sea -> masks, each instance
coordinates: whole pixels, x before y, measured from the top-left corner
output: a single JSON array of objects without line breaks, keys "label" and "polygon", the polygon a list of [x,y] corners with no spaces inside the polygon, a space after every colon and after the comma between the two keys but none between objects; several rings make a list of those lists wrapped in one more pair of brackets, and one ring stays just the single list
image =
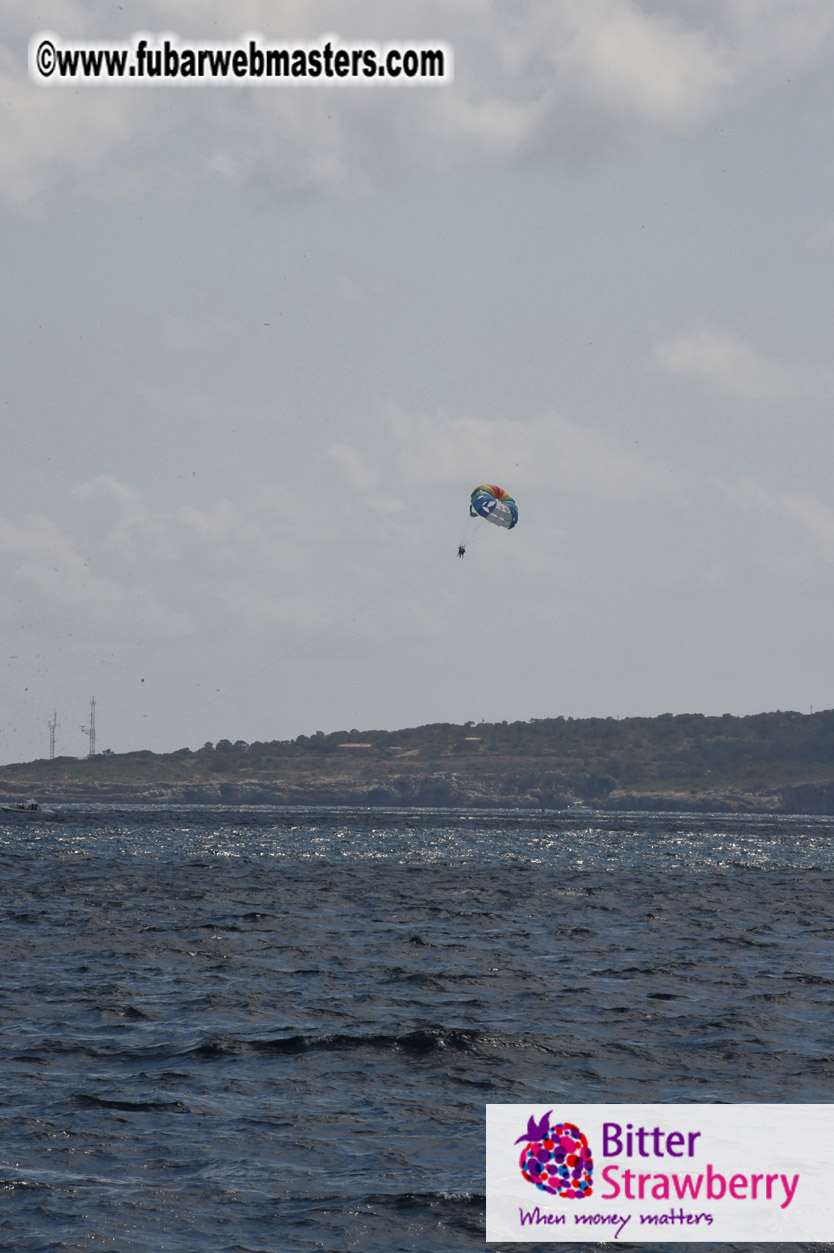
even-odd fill
[{"label": "sea", "polygon": [[[344,1253],[453,1253],[480,1248],[543,1250],[547,1244],[485,1245],[484,1118],[487,1103],[632,1102],[834,1102],[834,819],[815,817],[425,809],[99,806],[66,810],[66,822],[0,822],[0,1249],[21,1253]],[[639,1248],[702,1249],[716,1245],[658,1244]]]}]

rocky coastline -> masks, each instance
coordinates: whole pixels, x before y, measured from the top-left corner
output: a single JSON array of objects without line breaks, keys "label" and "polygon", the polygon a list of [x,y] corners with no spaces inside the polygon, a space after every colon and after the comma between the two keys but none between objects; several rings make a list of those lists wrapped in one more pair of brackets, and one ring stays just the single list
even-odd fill
[{"label": "rocky coastline", "polygon": [[585,798],[570,791],[554,792],[540,789],[512,792],[494,790],[482,782],[453,772],[410,778],[396,776],[371,783],[336,781],[307,782],[243,780],[184,783],[178,780],[137,783],[90,780],[43,783],[0,784],[0,803],[15,803],[32,798],[50,805],[120,804],[125,805],[227,805],[403,807],[418,806],[482,809],[520,808],[594,812],[691,812],[834,815],[834,782],[795,785],[766,791],[716,789],[696,793],[667,790],[656,791],[616,789],[601,798]]}]

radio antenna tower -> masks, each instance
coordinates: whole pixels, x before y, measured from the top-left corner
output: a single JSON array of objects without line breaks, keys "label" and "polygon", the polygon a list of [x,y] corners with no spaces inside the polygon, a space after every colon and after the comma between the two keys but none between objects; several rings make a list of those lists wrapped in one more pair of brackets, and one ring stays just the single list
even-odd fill
[{"label": "radio antenna tower", "polygon": [[88,759],[94,758],[96,754],[95,743],[96,730],[95,727],[95,698],[93,697],[90,704],[90,711],[89,726],[82,726],[81,729],[83,733],[87,735],[89,740]]},{"label": "radio antenna tower", "polygon": [[57,722],[57,715],[56,711],[53,711],[53,719],[48,724],[50,734],[49,747],[49,758],[50,760],[54,759],[55,753],[55,745],[56,731],[59,725]]}]

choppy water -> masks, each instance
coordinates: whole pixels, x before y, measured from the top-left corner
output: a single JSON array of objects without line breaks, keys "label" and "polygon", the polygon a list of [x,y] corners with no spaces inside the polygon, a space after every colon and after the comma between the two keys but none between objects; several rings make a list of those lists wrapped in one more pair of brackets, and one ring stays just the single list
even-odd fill
[{"label": "choppy water", "polygon": [[0,826],[0,1248],[17,1252],[111,1250],[120,1253],[243,1253],[448,1251],[484,1248],[484,1105],[489,1102],[596,1101],[834,1101],[834,819],[497,812],[222,809],[182,809],[97,809],[60,824]]}]

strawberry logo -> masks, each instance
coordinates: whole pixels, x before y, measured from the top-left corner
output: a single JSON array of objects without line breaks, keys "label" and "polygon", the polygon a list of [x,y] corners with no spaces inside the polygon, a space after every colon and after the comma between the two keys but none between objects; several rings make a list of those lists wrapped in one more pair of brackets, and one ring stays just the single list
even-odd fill
[{"label": "strawberry logo", "polygon": [[586,1137],[575,1124],[561,1122],[550,1124],[551,1110],[537,1123],[533,1116],[529,1116],[527,1131],[514,1142],[523,1142],[519,1163],[523,1178],[541,1190],[561,1197],[578,1199],[592,1196],[593,1165],[592,1154]]}]

